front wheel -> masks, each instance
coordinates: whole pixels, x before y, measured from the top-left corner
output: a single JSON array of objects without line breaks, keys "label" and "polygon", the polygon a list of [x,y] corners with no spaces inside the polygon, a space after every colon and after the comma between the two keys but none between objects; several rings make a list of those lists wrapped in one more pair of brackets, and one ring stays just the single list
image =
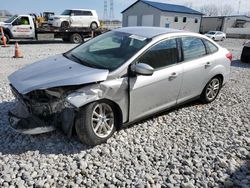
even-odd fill
[{"label": "front wheel", "polygon": [[80,111],[76,120],[76,132],[81,142],[82,142],[88,145],[94,146],[102,143],[112,136],[116,129],[117,123],[117,116],[115,116],[115,109],[111,102],[95,102],[86,106]]},{"label": "front wheel", "polygon": [[69,22],[65,21],[64,20],[61,24],[61,28],[64,29],[70,28],[68,27],[70,26]]},{"label": "front wheel", "polygon": [[219,77],[215,77],[213,78],[208,82],[203,91],[201,95],[201,101],[205,103],[209,103],[215,100],[217,96],[218,95],[222,85],[222,82],[220,78]]}]

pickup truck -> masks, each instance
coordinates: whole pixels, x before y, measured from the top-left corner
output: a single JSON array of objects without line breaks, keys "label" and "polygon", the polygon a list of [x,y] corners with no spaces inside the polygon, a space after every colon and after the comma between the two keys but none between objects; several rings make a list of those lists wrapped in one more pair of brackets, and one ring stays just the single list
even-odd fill
[{"label": "pickup truck", "polygon": [[76,43],[80,43],[84,42],[84,39],[92,36],[96,36],[106,31],[100,29],[94,30],[90,28],[80,28],[76,27],[64,28],[55,28],[50,26],[38,27],[35,21],[35,18],[30,15],[15,15],[3,22],[0,22],[0,27],[2,27],[8,44],[10,40],[38,40],[40,36],[46,34],[46,35],[51,34],[55,38],[62,38],[63,41],[67,42]]}]

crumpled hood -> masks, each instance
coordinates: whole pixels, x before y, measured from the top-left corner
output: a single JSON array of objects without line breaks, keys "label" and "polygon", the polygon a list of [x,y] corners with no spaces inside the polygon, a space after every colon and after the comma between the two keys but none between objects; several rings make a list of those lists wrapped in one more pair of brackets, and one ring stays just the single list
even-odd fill
[{"label": "crumpled hood", "polygon": [[91,83],[106,80],[109,72],[108,70],[91,68],[72,61],[66,58],[62,55],[56,55],[58,56],[51,57],[47,59],[31,64],[11,74],[8,78],[12,85],[17,89],[19,93],[25,94],[31,91],[39,89],[44,89],[61,86],[77,85]]}]

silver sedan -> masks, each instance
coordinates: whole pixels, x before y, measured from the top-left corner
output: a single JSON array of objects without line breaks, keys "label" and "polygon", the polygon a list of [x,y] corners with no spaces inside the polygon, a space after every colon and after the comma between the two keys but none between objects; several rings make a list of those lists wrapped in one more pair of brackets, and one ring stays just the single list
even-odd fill
[{"label": "silver sedan", "polygon": [[13,93],[19,100],[15,108],[9,112],[9,121],[12,128],[19,132],[30,134],[38,134],[48,132],[60,127],[70,137],[74,128],[80,140],[89,145],[95,145],[105,142],[117,129],[159,112],[198,98],[205,103],[209,103],[215,100],[222,86],[228,79],[230,71],[230,65],[232,58],[232,54],[205,36],[198,34],[177,30],[153,27],[127,27],[108,32],[89,41],[65,53],[37,62],[17,71],[9,76],[10,83]]}]

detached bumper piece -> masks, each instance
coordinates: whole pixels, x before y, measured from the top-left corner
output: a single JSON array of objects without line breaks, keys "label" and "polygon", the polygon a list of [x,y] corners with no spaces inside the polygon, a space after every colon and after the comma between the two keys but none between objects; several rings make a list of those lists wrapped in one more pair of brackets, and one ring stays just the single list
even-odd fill
[{"label": "detached bumper piece", "polygon": [[[50,132],[55,130],[56,128],[55,126],[47,125],[44,121],[37,117],[33,115],[28,114],[30,115],[25,114],[25,116],[21,116],[24,114],[18,115],[20,114],[20,110],[16,110],[18,109],[16,108],[14,109],[8,113],[9,118],[8,118],[10,126],[13,129],[17,132],[25,134],[32,134],[32,135],[45,133]],[[23,113],[25,110],[25,108],[23,108]]]}]

